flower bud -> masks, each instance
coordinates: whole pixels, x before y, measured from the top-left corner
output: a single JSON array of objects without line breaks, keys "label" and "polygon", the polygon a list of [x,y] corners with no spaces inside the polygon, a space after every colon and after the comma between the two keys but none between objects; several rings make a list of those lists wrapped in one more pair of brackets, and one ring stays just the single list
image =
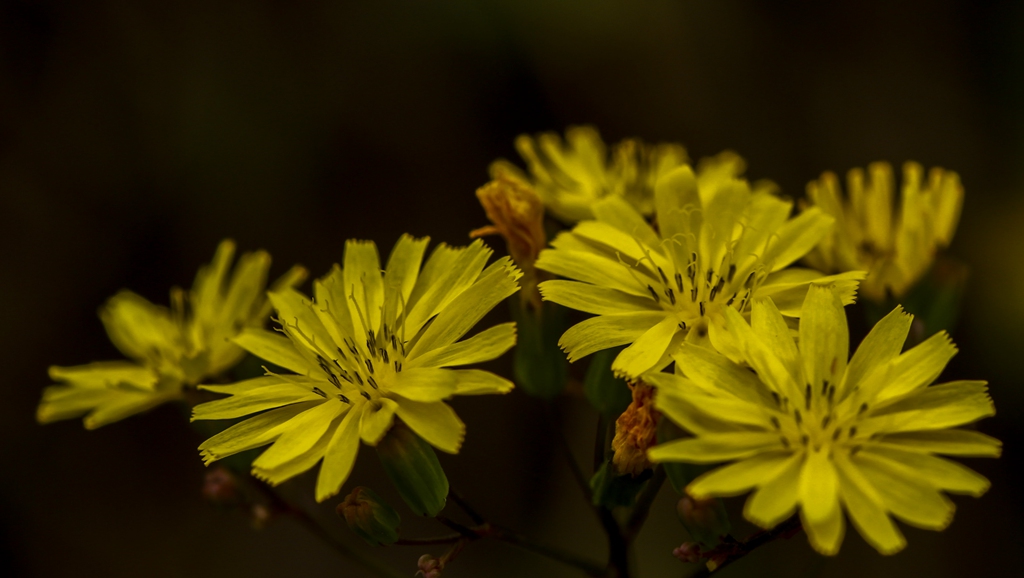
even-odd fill
[{"label": "flower bud", "polygon": [[701,548],[699,544],[692,542],[685,542],[673,550],[673,556],[681,561],[686,562],[695,563],[700,561],[702,557]]},{"label": "flower bud", "polygon": [[376,451],[387,474],[406,503],[417,515],[433,517],[443,509],[449,489],[448,480],[431,446],[401,422],[397,422],[376,446]]},{"label": "flower bud", "polygon": [[237,502],[238,494],[237,481],[232,473],[222,466],[216,466],[208,471],[205,475],[202,487],[202,495],[209,501],[215,504],[233,504]]},{"label": "flower bud", "polygon": [[721,500],[717,498],[698,500],[688,496],[684,496],[677,502],[677,513],[681,522],[696,542],[711,546],[718,544],[721,537],[728,534],[731,528],[728,515]]},{"label": "flower bud", "polygon": [[441,572],[444,567],[444,562],[428,554],[424,554],[417,561],[418,570],[415,576],[425,578],[441,578]]},{"label": "flower bud", "polygon": [[398,538],[398,527],[400,523],[400,516],[394,509],[369,488],[357,487],[336,507],[336,512],[343,517],[350,528],[372,546],[393,544]]}]

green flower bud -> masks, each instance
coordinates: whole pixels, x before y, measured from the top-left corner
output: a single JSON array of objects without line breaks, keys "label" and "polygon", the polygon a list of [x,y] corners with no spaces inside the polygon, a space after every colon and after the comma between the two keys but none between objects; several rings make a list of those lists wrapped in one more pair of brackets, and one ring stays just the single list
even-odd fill
[{"label": "green flower bud", "polygon": [[385,471],[406,503],[417,515],[433,517],[443,509],[449,489],[448,480],[431,446],[403,424],[397,422],[375,447]]},{"label": "green flower bud", "polygon": [[357,487],[336,508],[337,513],[343,517],[350,528],[372,546],[393,544],[399,538],[398,527],[400,523],[400,516],[394,509],[369,488]]}]

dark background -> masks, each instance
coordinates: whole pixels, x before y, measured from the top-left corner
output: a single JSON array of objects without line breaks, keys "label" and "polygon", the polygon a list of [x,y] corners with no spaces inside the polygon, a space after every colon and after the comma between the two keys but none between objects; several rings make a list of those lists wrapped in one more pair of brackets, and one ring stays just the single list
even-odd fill
[{"label": "dark background", "polygon": [[[945,377],[988,378],[1000,414],[979,427],[1006,442],[1001,460],[965,460],[994,483],[980,500],[954,498],[960,507],[953,525],[942,534],[906,529],[910,546],[896,557],[880,557],[850,528],[838,558],[825,559],[811,552],[804,537],[770,545],[725,571],[729,576],[1015,576],[1024,570],[1020,446],[1024,408],[1020,365],[1024,308],[1024,168],[1024,8],[1016,4],[941,1],[828,3],[731,1],[553,2],[513,0],[499,2],[373,2],[362,6],[308,2],[0,2],[0,305],[4,315],[0,359],[0,569],[22,576],[357,576],[361,574],[290,519],[253,532],[243,514],[210,507],[199,495],[205,469],[194,449],[200,441],[177,408],[170,406],[88,433],[77,420],[39,427],[33,417],[49,364],[70,365],[117,357],[94,312],[122,286],[163,304],[172,285],[187,285],[222,237],[234,237],[242,249],[266,248],[275,257],[273,275],[302,262],[318,277],[340,259],[345,238],[374,238],[385,252],[403,231],[461,245],[486,220],[473,195],[496,156],[515,158],[512,140],[518,134],[593,122],[609,142],[630,136],[683,142],[695,159],[731,147],[748,159],[750,178],[772,178],[792,197],[823,170],[841,171],[879,159],[943,166],[960,172],[968,196],[952,252],[974,269],[956,338],[961,350]],[[602,534],[550,449],[550,431],[537,404],[517,393],[454,402],[470,431],[462,455],[444,461],[453,484],[495,521],[596,558],[605,556]],[[565,568],[503,545],[483,542],[469,546],[444,576],[575,576]],[[666,487],[640,543],[642,576],[682,576],[693,570],[669,555],[685,537],[672,512],[674,498]],[[594,415],[577,400],[566,400],[560,407],[581,459],[592,443]],[[351,482],[390,491],[372,452],[364,449]],[[412,575],[418,555],[443,548],[391,548],[378,552]],[[312,475],[284,485],[286,493],[312,507]],[[358,545],[327,504],[315,511],[343,540]],[[424,536],[445,531],[405,513],[409,531]]]}]

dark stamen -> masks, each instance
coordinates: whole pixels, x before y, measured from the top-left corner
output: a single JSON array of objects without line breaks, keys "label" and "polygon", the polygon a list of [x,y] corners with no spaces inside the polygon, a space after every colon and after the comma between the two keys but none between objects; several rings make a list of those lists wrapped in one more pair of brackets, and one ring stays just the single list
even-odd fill
[{"label": "dark stamen", "polygon": [[313,393],[325,398],[327,397],[324,391],[317,387],[313,387],[312,389]]}]

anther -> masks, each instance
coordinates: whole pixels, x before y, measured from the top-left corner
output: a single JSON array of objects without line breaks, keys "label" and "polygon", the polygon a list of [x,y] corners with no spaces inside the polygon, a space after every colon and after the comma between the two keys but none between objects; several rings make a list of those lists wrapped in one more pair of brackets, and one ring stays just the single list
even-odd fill
[{"label": "anther", "polygon": [[373,389],[377,390],[379,388],[376,382],[372,376],[367,376],[367,380]]},{"label": "anther", "polygon": [[364,383],[360,373],[355,371],[354,375],[359,386],[365,385],[364,384]]},{"label": "anther", "polygon": [[862,403],[858,411],[858,415],[860,415],[867,411],[868,407],[868,403]]},{"label": "anther", "polygon": [[317,387],[313,387],[312,389],[313,393],[325,398],[327,397],[324,391]]},{"label": "anther", "polygon": [[790,449],[791,447],[790,443],[787,437],[785,436],[780,436],[780,440],[786,449]]},{"label": "anther", "polygon": [[394,361],[395,372],[401,372],[402,368],[402,363],[397,360]]},{"label": "anther", "polygon": [[672,288],[668,287],[666,290],[666,293],[669,298],[671,304],[674,305],[676,304],[676,299],[675,294]]},{"label": "anther", "polygon": [[339,400],[345,403],[350,404],[351,404],[351,402],[348,397],[343,394],[338,393],[340,394],[337,394]]},{"label": "anther", "polygon": [[698,290],[696,286],[691,287],[691,301],[696,302],[698,293]]},{"label": "anther", "polygon": [[752,271],[748,276],[744,284],[744,285],[747,289],[751,288],[752,282],[755,276],[756,272]]},{"label": "anther", "polygon": [[833,433],[832,438],[833,442],[837,441],[841,434],[841,430],[837,428]]},{"label": "anther", "polygon": [[679,292],[683,292],[682,274],[678,272],[674,274],[674,277],[677,288]]},{"label": "anther", "polygon": [[794,409],[794,416],[797,426],[801,425],[802,421],[802,415],[801,413],[798,409]]},{"label": "anther", "polygon": [[771,415],[770,420],[774,428],[777,430],[781,429],[781,425],[777,417]]},{"label": "anther", "polygon": [[380,347],[379,352],[381,357],[384,363],[387,364],[391,361],[389,361],[389,356],[386,349]]},{"label": "anther", "polygon": [[734,276],[736,272],[736,265],[732,263],[729,267],[727,277],[728,282],[732,282]]},{"label": "anther", "polygon": [[369,394],[367,392],[363,391],[362,390],[361,394],[365,399],[369,401],[371,398]]},{"label": "anther", "polygon": [[770,391],[771,395],[774,401],[777,406],[781,406],[781,401],[780,397],[778,393],[774,391]]},{"label": "anther", "polygon": [[678,325],[678,326],[681,330],[686,331],[687,329],[687,325],[684,321],[680,321]]},{"label": "anther", "polygon": [[703,316],[705,315],[705,302],[701,301],[699,304],[700,315]]},{"label": "anther", "polygon": [[737,293],[733,293],[731,297],[727,300],[726,305],[729,306],[733,303],[737,295]]},{"label": "anther", "polygon": [[805,390],[805,408],[808,412],[810,410],[811,402],[811,388],[810,384],[807,384]]},{"label": "anther", "polygon": [[369,359],[365,359],[365,364],[369,372],[369,373],[373,374],[374,372],[374,368],[371,360]]},{"label": "anther", "polygon": [[332,373],[329,373],[329,379],[334,386],[339,389],[341,389],[341,386],[340,381],[336,375]]},{"label": "anther", "polygon": [[653,287],[652,286],[648,284],[647,287],[649,291],[656,303],[660,303],[660,299],[657,293]]},{"label": "anther", "polygon": [[823,429],[827,428],[828,424],[831,422],[832,416],[829,414],[824,417],[822,421],[821,428]]},{"label": "anther", "polygon": [[807,446],[809,443],[809,437],[806,433],[801,436],[801,441],[804,446]]},{"label": "anther", "polygon": [[668,284],[668,280],[664,272],[661,267],[657,267],[658,272],[663,282],[663,284],[667,285]]},{"label": "anther", "polygon": [[392,349],[397,349],[397,340],[395,335],[391,333],[390,340]]}]

